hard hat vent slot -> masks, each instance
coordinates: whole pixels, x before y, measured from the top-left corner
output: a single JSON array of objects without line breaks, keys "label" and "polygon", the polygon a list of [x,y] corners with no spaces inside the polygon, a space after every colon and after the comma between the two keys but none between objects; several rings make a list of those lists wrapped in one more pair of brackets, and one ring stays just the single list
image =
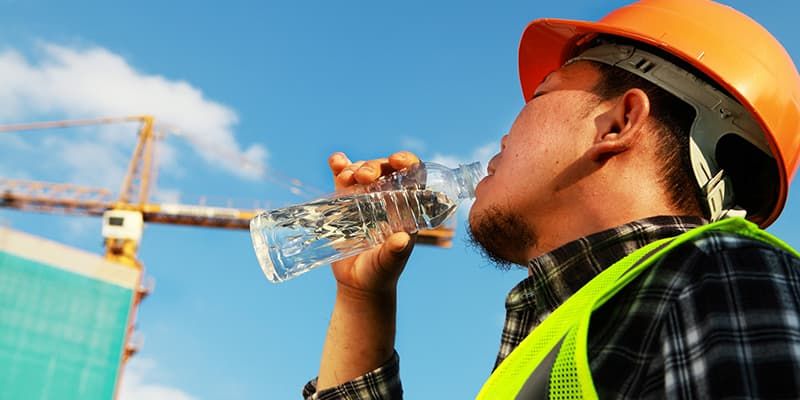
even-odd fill
[{"label": "hard hat vent slot", "polygon": [[649,60],[643,58],[635,64],[635,67],[639,70],[645,73],[647,73],[651,70],[656,66],[656,64]]},{"label": "hard hat vent slot", "polygon": [[725,170],[732,183],[735,195],[734,204],[746,210],[755,222],[759,222],[768,218],[779,194],[779,174],[774,159],[735,133],[729,133],[720,138],[716,146],[715,155],[718,165]]}]

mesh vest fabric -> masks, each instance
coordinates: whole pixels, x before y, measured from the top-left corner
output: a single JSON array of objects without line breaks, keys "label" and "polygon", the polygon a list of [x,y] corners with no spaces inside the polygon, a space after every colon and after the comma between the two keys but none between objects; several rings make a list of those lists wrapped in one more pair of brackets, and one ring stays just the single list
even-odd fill
[{"label": "mesh vest fabric", "polygon": [[560,343],[560,347],[549,375],[548,397],[552,399],[596,399],[597,395],[591,375],[587,349],[587,339],[592,312],[601,306],[645,270],[670,251],[684,243],[693,241],[710,231],[734,233],[767,243],[796,255],[800,255],[779,239],[761,230],[755,225],[741,218],[733,218],[696,228],[672,239],[664,239],[649,244],[620,260],[599,274],[561,305],[524,340],[496,369],[479,392],[477,399],[516,399],[528,379],[539,367],[545,357]]}]

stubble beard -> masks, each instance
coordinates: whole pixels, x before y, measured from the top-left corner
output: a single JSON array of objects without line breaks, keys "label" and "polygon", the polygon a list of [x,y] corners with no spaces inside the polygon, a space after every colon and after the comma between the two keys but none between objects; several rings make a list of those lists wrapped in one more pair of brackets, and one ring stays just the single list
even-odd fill
[{"label": "stubble beard", "polygon": [[510,254],[524,254],[536,244],[536,236],[532,229],[524,224],[522,217],[512,212],[503,210],[495,205],[487,209],[480,214],[475,216],[475,223],[470,223],[469,232],[469,244],[480,252],[482,256],[501,270],[510,270],[518,264],[508,259]]}]

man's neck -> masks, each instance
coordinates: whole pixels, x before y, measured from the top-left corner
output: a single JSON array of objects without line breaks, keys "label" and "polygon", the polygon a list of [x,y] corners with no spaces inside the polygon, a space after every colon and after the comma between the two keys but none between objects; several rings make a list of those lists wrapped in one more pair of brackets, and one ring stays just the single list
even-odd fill
[{"label": "man's neck", "polygon": [[594,233],[613,228],[629,222],[659,215],[681,215],[679,211],[662,201],[658,201],[638,193],[637,198],[611,199],[583,202],[578,207],[572,206],[563,208],[539,217],[533,224],[537,238],[536,245],[527,252],[526,256],[528,260],[549,252],[565,244]]}]

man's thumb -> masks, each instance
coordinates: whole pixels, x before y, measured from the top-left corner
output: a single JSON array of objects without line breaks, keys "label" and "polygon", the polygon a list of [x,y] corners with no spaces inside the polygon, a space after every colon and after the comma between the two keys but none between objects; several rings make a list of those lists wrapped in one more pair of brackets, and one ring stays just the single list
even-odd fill
[{"label": "man's thumb", "polygon": [[410,255],[414,245],[414,238],[406,232],[399,232],[391,235],[386,241],[382,247],[378,256],[380,265],[384,268],[392,269],[401,268],[405,263]]}]

